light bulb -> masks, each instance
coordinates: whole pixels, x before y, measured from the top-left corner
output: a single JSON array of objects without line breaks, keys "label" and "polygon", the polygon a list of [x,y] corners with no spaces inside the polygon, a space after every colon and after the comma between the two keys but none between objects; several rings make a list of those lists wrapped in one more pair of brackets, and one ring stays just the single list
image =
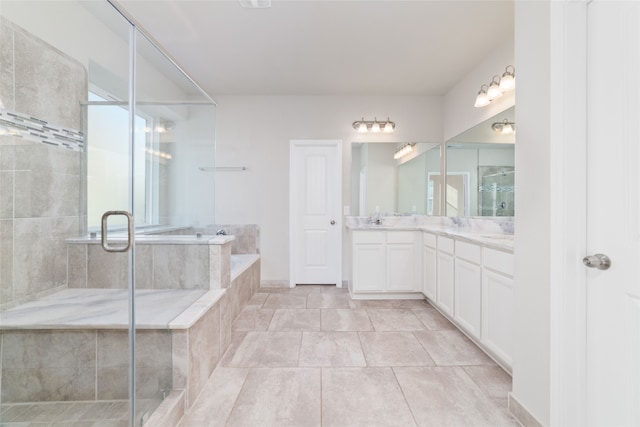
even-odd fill
[{"label": "light bulb", "polygon": [[390,122],[389,118],[388,118],[383,130],[386,133],[392,133],[394,130],[394,125]]},{"label": "light bulb", "polygon": [[501,132],[503,134],[509,134],[513,133],[513,126],[509,123],[507,123],[503,125]]},{"label": "light bulb", "polygon": [[500,89],[503,91],[508,91],[514,89],[515,85],[515,79],[513,75],[505,73],[502,78],[500,82]]},{"label": "light bulb", "polygon": [[[500,81],[500,88],[503,92],[511,90],[515,88],[515,68],[512,66],[507,66],[504,72]],[[510,67],[513,71],[509,71]]]},{"label": "light bulb", "polygon": [[490,101],[484,88],[487,85],[482,85],[481,90],[479,91],[474,104],[475,107],[483,107],[487,105],[489,105]]},{"label": "light bulb", "polygon": [[358,127],[357,131],[360,133],[365,133],[368,131],[366,123],[364,122],[364,118],[363,118]]},{"label": "light bulb", "polygon": [[502,96],[502,90],[501,90],[499,85],[496,81],[492,81],[487,91],[487,96],[489,100],[493,100],[498,98]]},{"label": "light bulb", "polygon": [[373,133],[377,133],[381,132],[380,124],[376,121],[378,120],[374,118],[374,123],[372,124],[371,131]]}]

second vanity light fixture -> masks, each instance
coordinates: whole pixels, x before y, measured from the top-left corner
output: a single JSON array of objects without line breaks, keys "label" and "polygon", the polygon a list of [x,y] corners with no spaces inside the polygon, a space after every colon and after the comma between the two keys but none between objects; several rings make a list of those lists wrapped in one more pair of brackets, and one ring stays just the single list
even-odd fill
[{"label": "second vanity light fixture", "polygon": [[515,123],[513,122],[509,122],[508,119],[504,119],[504,121],[500,122],[496,122],[492,124],[492,130],[499,133],[504,134],[511,134],[515,132]]},{"label": "second vanity light fixture", "polygon": [[416,143],[408,143],[403,145],[400,149],[396,150],[395,154],[394,155],[394,159],[399,159],[410,153],[415,149]]},{"label": "second vanity light fixture", "polygon": [[489,105],[494,100],[502,96],[506,92],[515,89],[515,69],[512,65],[508,65],[501,77],[499,75],[495,75],[489,84],[483,84],[477,95],[474,105],[476,107],[483,107]]},{"label": "second vanity light fixture", "polygon": [[395,123],[388,118],[386,121],[377,121],[377,118],[374,118],[374,121],[365,121],[363,117],[362,120],[353,122],[352,126],[359,133],[378,133],[382,132],[387,133],[392,133],[396,127]]}]

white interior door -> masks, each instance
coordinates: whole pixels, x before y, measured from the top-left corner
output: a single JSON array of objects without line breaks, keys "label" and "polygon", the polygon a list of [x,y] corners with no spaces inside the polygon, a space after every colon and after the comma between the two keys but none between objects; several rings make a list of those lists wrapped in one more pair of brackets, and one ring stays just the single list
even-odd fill
[{"label": "white interior door", "polygon": [[290,234],[291,254],[290,285],[303,284],[334,284],[340,287],[342,283],[341,276],[341,217],[340,213],[341,197],[341,141],[312,140],[314,141],[291,141],[290,168],[290,203],[291,223]]},{"label": "white interior door", "polygon": [[640,178],[638,171],[640,164],[640,83],[640,3],[628,1],[596,1],[589,3],[588,16],[588,175],[587,246],[589,256],[598,253],[606,254],[612,260],[609,270],[587,269],[587,424],[594,426],[640,426]]}]

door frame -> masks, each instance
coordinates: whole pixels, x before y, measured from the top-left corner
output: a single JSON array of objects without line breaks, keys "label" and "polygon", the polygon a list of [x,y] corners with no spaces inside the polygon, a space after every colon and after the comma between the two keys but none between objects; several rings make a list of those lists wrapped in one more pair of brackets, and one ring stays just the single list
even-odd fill
[{"label": "door frame", "polygon": [[312,139],[306,140],[290,140],[289,167],[289,287],[293,289],[296,285],[295,268],[298,258],[294,235],[297,225],[294,206],[296,206],[293,175],[293,161],[295,151],[300,148],[312,146],[323,146],[335,148],[337,169],[336,167],[336,186],[335,190],[336,212],[335,218],[338,237],[338,243],[335,254],[337,264],[336,279],[336,286],[342,288],[342,240],[343,236],[342,227],[342,212],[339,211],[342,204],[342,140]]}]

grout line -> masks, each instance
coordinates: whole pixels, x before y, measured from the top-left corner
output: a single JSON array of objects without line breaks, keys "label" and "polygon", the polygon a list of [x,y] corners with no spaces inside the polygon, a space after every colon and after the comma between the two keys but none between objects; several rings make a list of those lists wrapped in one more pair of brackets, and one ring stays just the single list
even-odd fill
[{"label": "grout line", "polygon": [[[391,370],[403,397],[404,401],[412,416],[414,422],[417,427],[419,424],[414,413],[412,408],[407,399],[405,392],[400,383],[397,377],[395,369],[398,367],[390,367]],[[420,368],[425,368],[423,367],[417,367]]]},{"label": "grout line", "polygon": [[[241,369],[246,369],[247,371],[243,381],[231,407],[231,409],[225,419],[225,425],[227,424],[237,406],[239,398],[242,393],[245,387],[247,380],[248,377],[255,368],[238,368]],[[237,368],[230,368],[233,369],[239,369]],[[194,407],[193,405],[192,408]]]},{"label": "grout line", "polygon": [[415,333],[418,332],[425,332],[423,331],[411,331],[412,334],[416,340],[424,350],[427,355],[429,358],[433,363],[432,367],[436,367],[439,366],[436,361],[432,356],[431,354],[422,342],[416,335]]},{"label": "grout line", "polygon": [[371,367],[371,366],[367,358],[367,355],[362,344],[361,335],[362,332],[360,331],[356,331],[357,334],[361,349],[363,356],[365,360],[365,367]]}]

